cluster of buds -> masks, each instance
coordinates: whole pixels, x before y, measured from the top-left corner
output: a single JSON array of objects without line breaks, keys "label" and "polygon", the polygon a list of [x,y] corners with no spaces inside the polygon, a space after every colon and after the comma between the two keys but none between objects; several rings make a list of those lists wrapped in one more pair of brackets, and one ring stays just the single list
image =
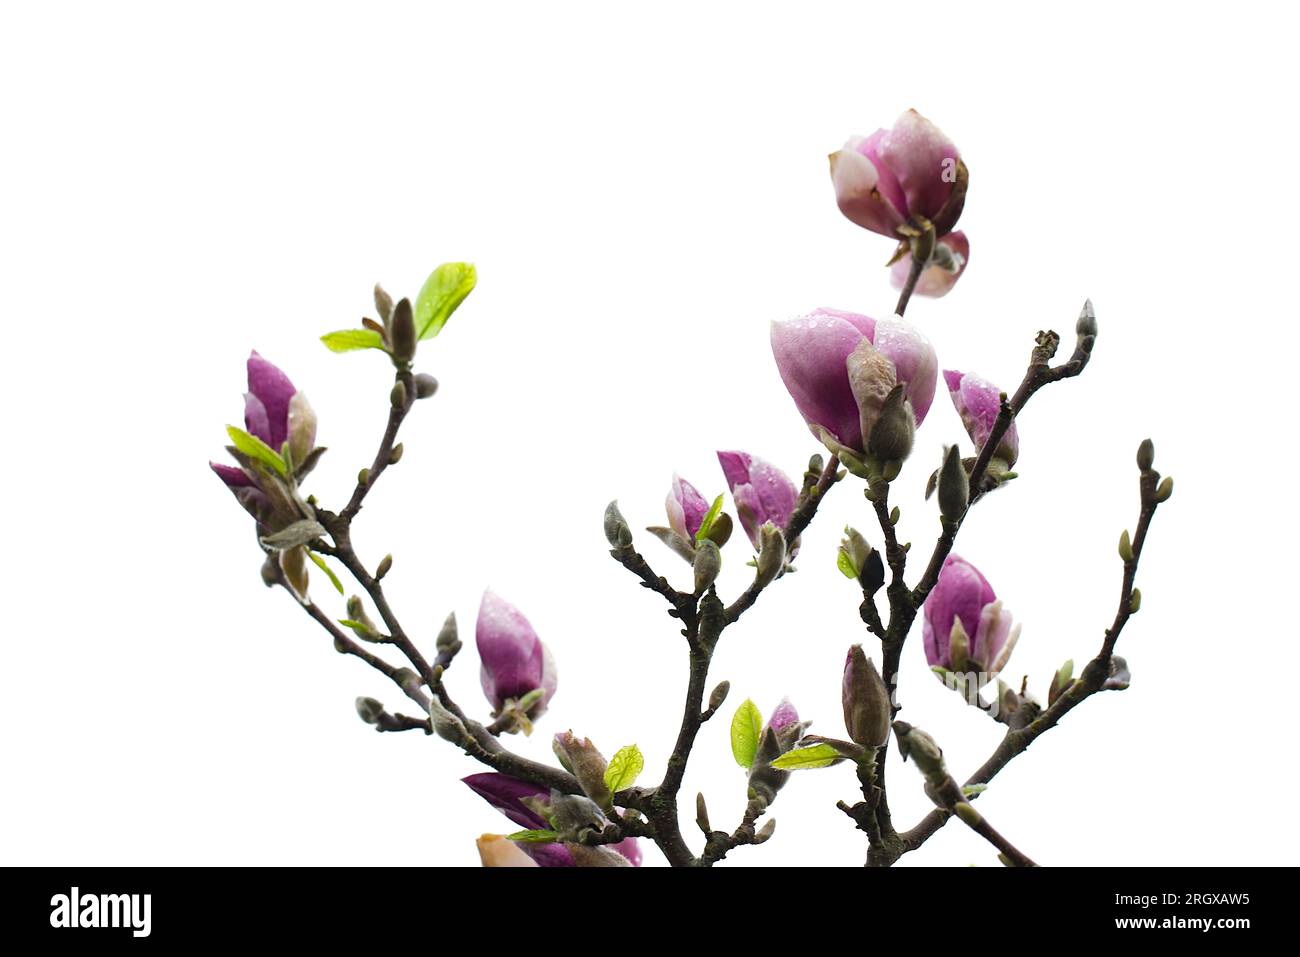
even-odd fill
[{"label": "cluster of buds", "polygon": [[269,585],[283,579],[303,601],[307,596],[306,543],[325,531],[316,523],[314,509],[299,495],[298,484],[314,467],[325,450],[315,445],[317,418],[304,394],[296,388],[284,372],[254,351],[247,361],[248,390],[244,405],[244,429],[227,428],[232,444],[226,448],[239,467],[213,462],[209,465],[256,522],[259,538],[269,557],[264,576]]},{"label": "cluster of buds", "polygon": [[533,722],[544,713],[557,687],[556,667],[550,651],[537,635],[527,618],[515,607],[488,590],[482,597],[476,627],[476,641],[481,663],[480,679],[483,692],[493,707],[496,728],[508,733],[521,731],[530,735]]},{"label": "cluster of buds", "polygon": [[963,232],[952,232],[963,210],[969,174],[956,146],[939,128],[912,109],[901,115],[891,129],[879,129],[869,136],[853,136],[830,159],[831,177],[839,210],[858,226],[898,241],[891,278],[896,288],[905,285],[914,264],[922,270],[914,292],[935,298],[946,294],[961,275],[969,258],[969,244]]},{"label": "cluster of buds", "polygon": [[974,695],[1003,670],[1018,639],[1020,627],[1005,608],[986,579],[975,566],[955,554],[950,554],[945,560],[936,584],[927,598],[923,608],[923,642],[927,661],[939,678],[966,694]]},{"label": "cluster of buds", "polygon": [[[641,866],[642,852],[634,837],[604,846],[590,846],[580,841],[592,831],[599,830],[605,819],[598,806],[588,798],[549,791],[501,773],[487,772],[468,776],[462,780],[473,791],[517,825],[527,831],[554,831],[555,840],[544,842],[519,841],[511,843],[538,867],[610,866]],[[522,866],[516,854],[501,843],[499,835],[485,835],[477,842],[484,866]]]},{"label": "cluster of buds", "polygon": [[772,323],[771,343],[778,370],[800,413],[818,439],[854,474],[870,480],[893,480],[911,451],[915,430],[923,422],[933,400],[938,376],[938,360],[929,340],[914,327],[897,315],[880,321],[855,313],[821,308],[803,317]]}]

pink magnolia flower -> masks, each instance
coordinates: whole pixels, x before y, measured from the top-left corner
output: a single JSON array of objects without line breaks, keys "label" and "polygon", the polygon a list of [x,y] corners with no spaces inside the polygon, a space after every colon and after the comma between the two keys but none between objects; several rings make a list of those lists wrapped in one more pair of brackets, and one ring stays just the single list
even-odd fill
[{"label": "pink magnolia flower", "polygon": [[823,427],[843,446],[861,453],[867,444],[863,426],[873,424],[885,397],[896,384],[903,384],[918,427],[932,404],[938,373],[937,357],[929,341],[914,326],[897,316],[879,320],[853,313],[821,307],[808,315],[771,324],[771,343],[778,370],[801,415],[815,433]]},{"label": "pink magnolia flower", "polygon": [[[550,825],[534,808],[524,803],[524,799],[545,803],[549,801],[550,791],[524,781],[497,772],[483,772],[461,779],[473,791],[522,829],[535,830],[548,829]],[[568,849],[563,844],[519,843],[519,847],[541,867],[571,867],[576,866]],[[627,838],[620,842],[610,845],[611,849],[621,854],[634,866],[641,866],[642,852],[635,838]]]},{"label": "pink magnolia flower", "polygon": [[476,641],[481,660],[481,685],[486,696],[499,713],[509,700],[518,701],[530,692],[540,689],[543,695],[526,710],[528,718],[538,718],[544,713],[557,685],[555,664],[549,650],[540,640],[529,622],[518,609],[489,590],[483,594],[476,626]]},{"label": "pink magnolia flower", "polygon": [[923,606],[923,642],[928,664],[950,671],[983,673],[987,681],[1004,668],[1018,638],[1020,629],[984,577],[973,565],[953,553],[945,559],[937,582]]},{"label": "pink magnolia flower", "polygon": [[797,505],[798,489],[793,482],[783,471],[761,459],[740,451],[719,451],[717,455],[733,497],[742,526],[755,549],[760,549],[760,534],[765,523],[771,522],[776,528],[784,530]]},{"label": "pink magnolia flower", "polygon": [[936,235],[942,237],[954,229],[964,202],[964,172],[956,146],[932,123],[912,109],[900,116],[891,130],[879,129],[867,137],[852,136],[842,149],[830,155],[831,175],[839,208],[854,224],[897,240],[900,236],[898,226],[923,218],[933,222]]},{"label": "pink magnolia flower", "polygon": [[[953,370],[945,370],[943,374],[953,403],[978,453],[988,439],[1001,409],[1001,390],[989,381],[973,373],[963,373]],[[1018,436],[1016,424],[1013,419],[993,455],[1002,460],[1009,469],[1018,459]]]},{"label": "pink magnolia flower", "polygon": [[688,542],[693,542],[709,509],[709,504],[701,494],[688,482],[674,474],[671,489],[665,503],[670,528]]}]

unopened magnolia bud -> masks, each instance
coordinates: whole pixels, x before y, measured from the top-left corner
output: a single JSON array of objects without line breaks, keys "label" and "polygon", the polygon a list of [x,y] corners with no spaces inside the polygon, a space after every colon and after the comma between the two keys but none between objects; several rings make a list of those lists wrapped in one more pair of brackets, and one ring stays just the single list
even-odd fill
[{"label": "unopened magnolia bud", "polygon": [[1129,533],[1126,528],[1122,533],[1119,541],[1118,550],[1120,556],[1125,563],[1133,561],[1134,553],[1131,542]]},{"label": "unopened magnolia bud", "polygon": [[708,814],[707,806],[702,792],[698,792],[696,800],[696,822],[701,831],[706,835],[710,834],[712,830]]},{"label": "unopened magnolia bud", "polygon": [[392,675],[392,679],[406,694],[411,694],[419,691],[423,683],[419,675],[411,669],[407,668],[400,668]]},{"label": "unopened magnolia bud", "polygon": [[393,561],[391,553],[382,558],[377,568],[375,575],[376,580],[380,580],[386,576],[391,569]]},{"label": "unopened magnolia bud", "polygon": [[1172,496],[1173,480],[1171,476],[1165,476],[1157,487],[1155,494],[1155,498],[1158,503],[1162,503],[1168,500]]},{"label": "unopened magnolia bud", "polygon": [[400,410],[406,406],[408,397],[407,390],[405,384],[400,380],[395,383],[390,391],[390,402],[393,407]]},{"label": "unopened magnolia bud", "polygon": [[386,323],[390,323],[393,311],[393,301],[390,295],[377,283],[374,288],[374,300],[376,308],[381,318]]},{"label": "unopened magnolia bud", "polygon": [[414,378],[415,390],[417,399],[425,399],[434,395],[438,388],[438,382],[436,378],[426,373],[419,373]]},{"label": "unopened magnolia bud", "polygon": [[898,385],[892,390],[882,406],[879,417],[873,426],[867,443],[867,451],[883,463],[900,463],[908,457],[912,448],[916,424],[914,415],[903,385]]},{"label": "unopened magnolia bud", "polygon": [[922,730],[902,721],[895,721],[893,727],[898,740],[900,753],[905,760],[911,758],[918,768],[927,778],[944,773],[942,751],[932,737]]},{"label": "unopened magnolia bud", "polygon": [[1137,613],[1141,606],[1141,593],[1139,589],[1135,588],[1132,591],[1129,604],[1129,609],[1130,613]]},{"label": "unopened magnolia bud", "polygon": [[882,746],[888,739],[892,710],[888,690],[874,664],[867,658],[860,644],[851,647],[846,658],[842,681],[842,703],[845,726],[851,740],[862,747],[875,748]]},{"label": "unopened magnolia bud", "polygon": [[872,549],[858,578],[859,583],[868,595],[872,595],[883,586],[885,579],[884,564],[879,550]]},{"label": "unopened magnolia bud", "polygon": [[755,835],[754,840],[755,845],[764,843],[772,837],[775,831],[776,826],[776,822],[774,818],[770,818]]},{"label": "unopened magnolia bud", "polygon": [[947,451],[940,473],[938,484],[938,501],[942,517],[951,522],[958,522],[964,514],[969,504],[969,479],[962,461],[959,448],[954,444]]},{"label": "unopened magnolia bud", "polygon": [[693,564],[695,593],[699,594],[704,592],[716,579],[721,569],[721,555],[717,545],[710,540],[706,539],[697,545],[696,554]]},{"label": "unopened magnolia bud", "polygon": [[368,485],[370,480],[370,472],[369,468],[363,468],[358,472],[357,479],[359,485],[364,486]]},{"label": "unopened magnolia bud", "polygon": [[953,806],[952,810],[961,821],[971,827],[976,827],[980,825],[982,818],[978,811],[968,802],[962,801],[957,803]]},{"label": "unopened magnolia bud", "polygon": [[465,740],[467,732],[460,720],[440,703],[437,698],[433,697],[430,702],[430,717],[434,732],[440,737],[453,743],[459,744]]},{"label": "unopened magnolia bud", "polygon": [[1136,458],[1137,464],[1139,469],[1145,472],[1152,468],[1154,460],[1154,448],[1152,439],[1148,438],[1143,440],[1139,446]]},{"label": "unopened magnolia bud", "polygon": [[366,617],[363,601],[359,596],[354,595],[347,598],[346,607],[348,617],[353,620],[360,621]]},{"label": "unopened magnolia bud", "polygon": [[612,798],[604,779],[607,766],[606,760],[596,747],[587,738],[579,738],[569,731],[555,735],[552,742],[553,750],[564,766],[572,773],[587,796],[601,806],[608,807]]},{"label": "unopened magnolia bud", "polygon": [[603,826],[604,816],[599,806],[585,796],[573,794],[562,794],[553,788],[550,795],[550,803],[555,829],[568,839],[579,838],[584,831],[598,830]]},{"label": "unopened magnolia bud", "polygon": [[1076,334],[1081,337],[1094,337],[1099,333],[1094,308],[1089,298],[1084,304],[1076,323]]},{"label": "unopened magnolia bud", "polygon": [[392,449],[389,458],[389,464],[397,464],[401,459],[404,452],[404,447],[403,443],[397,443]]},{"label": "unopened magnolia bud", "polygon": [[274,552],[268,554],[261,567],[260,572],[263,583],[268,587],[272,587],[280,582],[281,572],[278,554]]},{"label": "unopened magnolia bud", "polygon": [[461,644],[458,638],[458,630],[456,616],[453,611],[446,618],[436,639],[436,647],[439,652],[458,650]]},{"label": "unopened magnolia bud", "polygon": [[417,336],[411,303],[409,299],[404,298],[395,305],[392,314],[390,335],[392,356],[397,363],[405,365],[409,363],[415,355],[417,343]]},{"label": "unopened magnolia bud", "polygon": [[355,701],[356,712],[363,722],[373,725],[378,723],[384,710],[382,703],[371,697],[358,697]]},{"label": "unopened magnolia bud", "polygon": [[756,586],[760,588],[764,587],[773,581],[785,566],[786,545],[782,531],[769,522],[762,527],[760,534],[760,551],[757,559]]},{"label": "unopened magnolia bud", "polygon": [[632,541],[632,533],[615,500],[610,502],[604,513],[604,533],[610,545],[616,548],[629,547]]},{"label": "unopened magnolia bud", "polygon": [[730,691],[730,682],[725,680],[715,687],[710,695],[708,703],[709,709],[715,711],[720,708],[725,701]]}]

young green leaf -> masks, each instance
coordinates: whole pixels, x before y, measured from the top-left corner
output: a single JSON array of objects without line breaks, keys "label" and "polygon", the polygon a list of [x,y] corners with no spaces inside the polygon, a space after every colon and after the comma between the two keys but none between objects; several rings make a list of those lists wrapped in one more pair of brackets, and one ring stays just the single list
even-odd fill
[{"label": "young green leaf", "polygon": [[519,831],[506,836],[510,841],[529,843],[551,843],[559,840],[559,834],[553,830],[539,829],[530,829]]},{"label": "young green leaf", "polygon": [[845,549],[841,548],[837,555],[837,566],[841,573],[851,580],[857,579],[859,572],[854,566],[851,558]]},{"label": "young green leaf", "polygon": [[748,770],[752,764],[757,750],[762,724],[761,713],[752,700],[746,699],[737,709],[733,717],[730,730],[732,753],[739,766]]},{"label": "young green leaf", "polygon": [[709,532],[712,528],[721,512],[724,501],[724,496],[719,494],[702,520],[699,528],[695,536],[695,541],[697,544],[703,542],[707,537]]},{"label": "young green leaf", "polygon": [[424,284],[415,302],[415,323],[419,339],[423,340],[437,335],[453,313],[475,287],[477,278],[475,265],[466,263],[446,263],[437,267]]},{"label": "young green leaf", "polygon": [[612,794],[632,786],[644,767],[644,758],[637,744],[632,744],[619,749],[610,760],[604,775],[604,782],[610,793]]},{"label": "young green leaf", "polygon": [[795,770],[820,768],[829,766],[844,758],[837,749],[829,744],[822,743],[805,748],[799,748],[787,752],[771,762],[771,767],[780,770]]},{"label": "young green leaf", "polygon": [[259,438],[245,431],[234,426],[228,426],[227,431],[233,446],[241,453],[269,467],[282,476],[288,476],[288,466],[282,457]]},{"label": "young green leaf", "polygon": [[367,329],[349,329],[329,333],[321,336],[321,341],[333,352],[340,353],[365,349],[383,349],[383,341],[379,334],[373,330]]},{"label": "young green leaf", "polygon": [[337,576],[322,558],[315,553],[308,551],[308,556],[317,567],[325,574],[336,589],[340,594],[344,593],[343,585]]}]

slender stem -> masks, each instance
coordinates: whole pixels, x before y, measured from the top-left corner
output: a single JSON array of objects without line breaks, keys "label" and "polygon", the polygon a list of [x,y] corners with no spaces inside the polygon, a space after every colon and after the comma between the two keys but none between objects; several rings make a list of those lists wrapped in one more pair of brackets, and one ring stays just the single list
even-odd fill
[{"label": "slender stem", "polygon": [[902,316],[905,312],[921,274],[925,267],[925,260],[912,255],[908,276],[901,290],[895,309],[895,314]]}]

